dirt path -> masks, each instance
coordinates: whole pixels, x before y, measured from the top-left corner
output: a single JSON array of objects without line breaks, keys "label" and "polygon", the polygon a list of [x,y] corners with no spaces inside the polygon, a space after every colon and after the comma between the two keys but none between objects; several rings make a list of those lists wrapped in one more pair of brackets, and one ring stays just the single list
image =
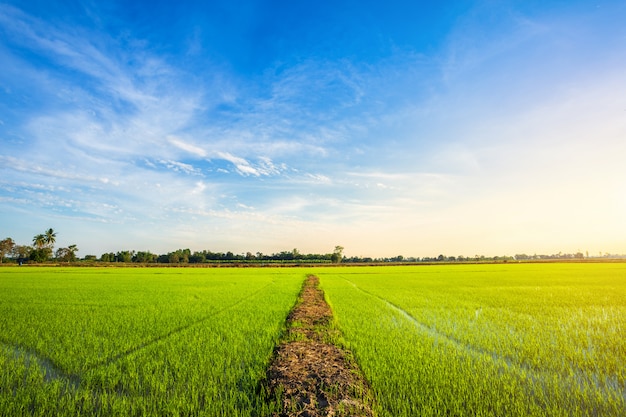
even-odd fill
[{"label": "dirt path", "polygon": [[270,390],[282,405],[282,410],[274,416],[316,417],[321,416],[374,416],[370,406],[372,402],[367,384],[349,354],[331,342],[337,339],[339,331],[332,327],[332,312],[325,300],[323,293],[318,287],[319,281],[317,277],[312,275],[307,278],[300,296],[300,301],[288,316],[287,323],[288,331],[284,341],[278,347],[273,361],[268,372],[268,382]]}]

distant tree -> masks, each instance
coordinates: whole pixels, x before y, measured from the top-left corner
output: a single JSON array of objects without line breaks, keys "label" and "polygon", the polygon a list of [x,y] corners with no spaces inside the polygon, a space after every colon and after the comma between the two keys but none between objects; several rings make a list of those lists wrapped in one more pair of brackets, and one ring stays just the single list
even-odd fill
[{"label": "distant tree", "polygon": [[97,256],[95,255],[85,255],[83,259],[86,261],[95,261],[97,260]]},{"label": "distant tree", "polygon": [[6,238],[0,241],[0,263],[2,263],[4,258],[7,254],[12,254],[15,246],[15,242],[9,237]]},{"label": "distant tree", "polygon": [[73,262],[77,260],[76,253],[78,250],[77,246],[75,244],[71,245],[66,248],[61,248],[57,249],[56,254],[57,261],[58,260],[64,262]]},{"label": "distant tree", "polygon": [[117,262],[123,262],[128,263],[132,262],[133,254],[134,256],[134,251],[130,251],[126,250],[124,251],[118,251],[115,256]]},{"label": "distant tree", "polygon": [[115,254],[111,252],[109,253],[103,253],[100,258],[100,261],[105,262],[115,262]]},{"label": "distant tree", "polygon": [[139,251],[133,256],[132,260],[133,262],[144,263],[151,263],[156,262],[157,256],[158,255],[153,254],[149,251]]},{"label": "distant tree", "polygon": [[276,255],[276,257],[278,260],[285,261],[289,261],[294,259],[294,256],[292,251],[281,251],[280,253]]},{"label": "distant tree", "polygon": [[72,261],[74,261],[77,259],[76,254],[79,250],[76,244],[73,244],[68,246],[68,249],[71,254],[70,256]]},{"label": "distant tree", "polygon": [[206,259],[206,257],[205,253],[199,251],[195,251],[189,258],[189,262],[192,263],[204,263]]},{"label": "distant tree", "polygon": [[43,234],[39,234],[33,237],[33,244],[35,248],[40,249],[44,248],[46,245],[46,236]]},{"label": "distant tree", "polygon": [[51,228],[50,228],[44,233],[45,239],[45,244],[52,249],[56,240],[56,232]]},{"label": "distant tree", "polygon": [[67,248],[60,247],[62,248],[58,248],[55,253],[55,257],[58,261],[62,262],[67,261],[66,259],[68,256]]},{"label": "distant tree", "polygon": [[13,259],[17,258],[19,262],[20,261],[25,260],[30,258],[30,254],[33,250],[32,247],[25,245],[15,245],[12,252]]},{"label": "distant tree", "polygon": [[157,258],[157,262],[168,263],[189,263],[192,256],[190,249],[178,249],[177,251],[171,252],[166,255],[162,255]]},{"label": "distant tree", "polygon": [[342,261],[343,257],[343,253],[344,247],[337,245],[334,250],[331,256],[331,261],[334,263],[339,263]]},{"label": "distant tree", "polygon": [[49,260],[52,255],[52,251],[51,248],[47,247],[43,247],[39,248],[35,248],[30,252],[29,257],[32,261],[40,263]]}]

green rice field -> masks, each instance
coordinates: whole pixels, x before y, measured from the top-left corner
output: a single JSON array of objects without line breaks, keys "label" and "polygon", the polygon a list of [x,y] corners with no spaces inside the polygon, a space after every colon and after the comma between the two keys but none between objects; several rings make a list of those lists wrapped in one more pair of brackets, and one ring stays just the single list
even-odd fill
[{"label": "green rice field", "polygon": [[346,268],[320,273],[322,286],[345,338],[375,392],[381,415],[397,416],[453,415],[534,416],[626,416],[626,264],[521,264],[517,265],[460,265],[412,267]]},{"label": "green rice field", "polygon": [[301,271],[281,269],[228,269],[32,268],[0,268],[0,416],[34,415],[100,415],[175,416],[179,415],[244,416],[267,413],[267,404],[257,392],[288,313],[294,304],[303,280]]},{"label": "green rice field", "polygon": [[60,416],[270,416],[274,407],[261,387],[274,347],[284,331],[284,322],[308,273],[317,275],[334,314],[335,325],[342,333],[341,344],[350,349],[372,387],[378,416],[518,416],[626,416],[626,263],[558,263],[546,264],[454,265],[371,267],[272,268],[122,268],[0,267],[0,416]]}]

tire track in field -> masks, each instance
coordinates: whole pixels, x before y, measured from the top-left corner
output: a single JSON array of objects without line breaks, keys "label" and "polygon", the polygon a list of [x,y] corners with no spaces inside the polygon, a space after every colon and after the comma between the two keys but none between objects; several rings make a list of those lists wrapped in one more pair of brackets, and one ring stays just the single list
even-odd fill
[{"label": "tire track in field", "polygon": [[67,381],[72,389],[77,389],[82,381],[81,374],[91,371],[103,366],[108,366],[144,349],[148,348],[170,337],[174,336],[224,312],[237,306],[258,295],[263,291],[277,282],[274,278],[271,282],[246,296],[229,305],[215,311],[199,319],[184,325],[179,326],[164,334],[158,336],[112,356],[97,362],[86,368],[82,369],[80,373],[69,373],[65,371],[50,358],[38,351],[6,340],[0,339],[0,349],[6,350],[11,357],[16,361],[22,356],[28,368],[31,362],[36,362],[44,371],[44,380],[47,382],[55,380],[62,380]]},{"label": "tire track in field", "polygon": [[489,357],[496,363],[500,362],[506,364],[509,369],[514,366],[530,374],[538,374],[542,372],[531,365],[520,362],[510,357],[501,355],[493,351],[481,348],[444,333],[438,330],[434,327],[420,321],[401,307],[381,296],[370,292],[359,287],[354,283],[343,277],[341,278],[352,285],[355,289],[381,301],[387,306],[398,313],[414,325],[415,327],[431,336],[437,342],[442,341],[451,345],[456,349],[467,353],[475,357],[480,357],[485,356]]},{"label": "tire track in field", "polygon": [[16,361],[20,360],[22,358],[27,369],[31,368],[31,363],[36,363],[44,372],[44,381],[49,382],[55,380],[66,380],[72,388],[77,388],[80,383],[80,379],[78,375],[68,373],[61,369],[53,360],[37,351],[18,344],[10,343],[5,340],[0,340],[0,349],[6,351],[11,358]]},{"label": "tire track in field", "polygon": [[[369,296],[377,299],[381,301],[387,306],[398,313],[420,330],[426,333],[437,341],[442,340],[450,344],[457,349],[479,356],[485,355],[490,357],[495,361],[503,361],[510,366],[515,362],[510,358],[501,356],[495,352],[480,348],[465,342],[449,335],[441,332],[434,327],[420,321],[408,312],[399,306],[379,295],[370,292],[359,287],[354,283],[343,277],[341,277],[359,291]],[[532,368],[528,365],[524,365],[530,370]]]},{"label": "tire track in field", "polygon": [[107,366],[115,363],[131,355],[155,345],[160,342],[181,333],[206,321],[218,315],[243,303],[250,299],[255,297],[267,288],[275,284],[276,282],[274,278],[270,283],[229,305],[215,311],[199,319],[184,325],[176,327],[168,332],[153,338],[103,360],[99,361],[81,371],[85,373],[103,366]]},{"label": "tire track in field", "polygon": [[[371,297],[381,301],[390,308],[400,314],[420,330],[426,333],[437,341],[441,339],[450,344],[455,348],[476,357],[489,356],[495,363],[506,364],[506,369],[501,365],[498,371],[502,373],[511,368],[516,368],[529,377],[535,387],[539,386],[544,392],[546,381],[554,376],[555,371],[543,370],[531,365],[497,353],[489,350],[480,348],[448,335],[439,331],[435,328],[421,322],[405,310],[385,298],[358,287],[355,283],[342,276],[341,278],[351,285],[357,290]],[[579,389],[585,391],[585,383],[594,387],[608,397],[612,397],[616,394],[620,396],[622,400],[626,403],[626,388],[620,387],[617,376],[611,377],[600,375],[596,372],[587,372],[579,368],[572,368],[573,377],[570,381],[577,385]],[[560,378],[561,383],[564,388],[568,388],[566,379]]]}]

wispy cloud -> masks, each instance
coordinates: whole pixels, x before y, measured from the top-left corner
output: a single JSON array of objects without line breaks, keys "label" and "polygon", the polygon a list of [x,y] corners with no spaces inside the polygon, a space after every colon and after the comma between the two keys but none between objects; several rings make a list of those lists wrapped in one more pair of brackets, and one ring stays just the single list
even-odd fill
[{"label": "wispy cloud", "polygon": [[281,164],[280,166],[275,165],[268,157],[259,157],[258,162],[254,164],[243,158],[235,156],[227,152],[216,152],[215,154],[217,158],[225,160],[233,164],[237,172],[242,175],[245,176],[251,175],[256,177],[276,175],[287,169],[285,164]]},{"label": "wispy cloud", "polygon": [[452,83],[458,80],[463,81],[469,72],[476,70],[482,71],[483,67],[493,60],[498,60],[517,49],[527,48],[534,41],[541,39],[550,29],[548,24],[538,19],[534,19],[521,13],[508,4],[493,4],[477,3],[469,12],[459,19],[453,30],[448,34],[446,45],[441,58],[442,79],[447,83]]},{"label": "wispy cloud", "polygon": [[168,139],[170,143],[179,148],[185,151],[198,157],[203,158],[207,156],[207,152],[199,146],[195,145],[191,143],[187,143],[180,139],[175,137],[169,137]]},{"label": "wispy cloud", "polygon": [[159,160],[158,162],[168,168],[176,172],[182,172],[188,174],[198,175],[202,175],[201,170],[189,164],[171,160]]},{"label": "wispy cloud", "polygon": [[41,178],[52,178],[62,180],[69,180],[79,182],[96,182],[107,183],[110,181],[105,177],[97,177],[74,172],[64,169],[58,163],[57,168],[52,168],[46,167],[28,160],[2,156],[0,154],[0,161],[3,165],[3,170],[13,170],[34,175]]}]

